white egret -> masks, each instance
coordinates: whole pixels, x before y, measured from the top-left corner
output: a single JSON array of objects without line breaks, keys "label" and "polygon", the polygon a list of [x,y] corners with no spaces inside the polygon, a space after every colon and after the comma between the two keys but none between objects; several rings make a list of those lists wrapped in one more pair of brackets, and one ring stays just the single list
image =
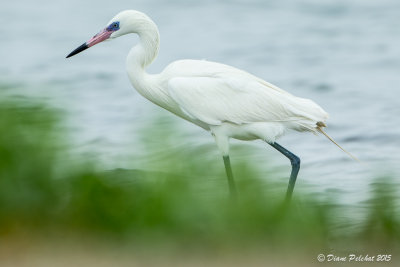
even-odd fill
[{"label": "white egret", "polygon": [[130,50],[127,58],[126,65],[129,78],[135,89],[143,96],[155,104],[204,129],[211,132],[223,157],[231,196],[236,196],[236,190],[229,159],[229,139],[249,140],[262,139],[284,155],[291,161],[292,168],[286,196],[290,200],[300,166],[300,159],[295,155],[277,143],[276,139],[284,135],[287,130],[306,131],[314,133],[321,132],[337,145],[322,129],[328,117],[327,113],[318,105],[311,100],[297,97],[265,81],[246,72],[227,65],[203,60],[182,60],[176,61],[167,66],[160,74],[149,74],[144,70],[157,57],[159,46],[159,32],[155,23],[146,14],[133,10],[127,10],[118,14],[107,24],[106,28],[70,53],[67,58],[72,56],[107,39],[113,39],[126,34],[137,33],[140,39],[139,43]]}]

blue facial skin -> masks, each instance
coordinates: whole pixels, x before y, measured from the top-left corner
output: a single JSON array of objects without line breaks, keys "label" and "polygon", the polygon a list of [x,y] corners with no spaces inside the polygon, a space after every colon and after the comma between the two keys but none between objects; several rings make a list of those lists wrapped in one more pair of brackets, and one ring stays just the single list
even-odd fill
[{"label": "blue facial skin", "polygon": [[116,31],[120,29],[119,24],[120,24],[119,21],[117,21],[112,23],[105,29],[108,31]]}]

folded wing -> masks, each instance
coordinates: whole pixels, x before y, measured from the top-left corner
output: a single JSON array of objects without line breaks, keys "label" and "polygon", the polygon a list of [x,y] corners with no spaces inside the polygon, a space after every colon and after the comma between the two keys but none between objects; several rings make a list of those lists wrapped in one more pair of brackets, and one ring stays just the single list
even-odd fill
[{"label": "folded wing", "polygon": [[210,125],[219,125],[224,122],[228,122],[236,124],[244,124],[258,122],[293,122],[293,125],[299,126],[298,130],[310,130],[314,131],[317,122],[324,122],[328,116],[326,112],[312,100],[296,97],[254,76],[245,74],[241,75],[225,75],[221,73],[212,76],[202,77],[203,76],[176,77],[169,80],[168,85],[168,91],[170,95],[178,104],[183,112],[194,118]]}]

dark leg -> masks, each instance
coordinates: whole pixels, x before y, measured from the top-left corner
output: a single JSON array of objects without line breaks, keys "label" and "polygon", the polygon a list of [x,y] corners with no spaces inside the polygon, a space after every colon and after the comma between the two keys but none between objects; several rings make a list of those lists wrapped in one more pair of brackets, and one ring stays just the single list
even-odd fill
[{"label": "dark leg", "polygon": [[223,156],[224,163],[228,180],[230,195],[232,199],[236,199],[237,194],[236,189],[231,167],[230,160],[229,156]]},{"label": "dark leg", "polygon": [[270,145],[276,149],[288,158],[291,162],[292,168],[289,182],[286,196],[286,200],[289,201],[291,199],[295,184],[300,167],[300,158],[295,155],[277,143],[276,142],[271,144]]}]

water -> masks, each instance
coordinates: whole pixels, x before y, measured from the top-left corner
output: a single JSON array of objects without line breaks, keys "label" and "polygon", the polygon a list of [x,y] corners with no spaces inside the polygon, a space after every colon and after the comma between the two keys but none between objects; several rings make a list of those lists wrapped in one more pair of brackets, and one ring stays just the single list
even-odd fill
[{"label": "water", "polygon": [[[326,139],[308,134],[291,133],[279,142],[302,158],[298,188],[307,188],[320,195],[336,191],[344,203],[359,203],[365,199],[371,179],[384,172],[398,177],[400,155],[398,151],[400,144],[400,101],[397,93],[400,82],[400,2],[393,0],[320,1],[316,0],[286,1],[178,1],[121,0],[117,3],[108,1],[83,1],[72,0],[60,3],[48,0],[34,1],[5,1],[0,11],[1,58],[0,77],[2,83],[22,85],[13,87],[10,93],[30,97],[42,97],[52,105],[67,112],[69,125],[76,152],[92,157],[103,163],[104,168],[141,168],[141,161],[132,161],[132,154],[140,154],[141,143],[135,134],[157,116],[165,117],[165,125],[172,121],[179,130],[174,144],[183,147],[182,143],[209,147],[206,157],[220,158],[209,134],[151,104],[132,89],[125,72],[125,58],[130,47],[137,42],[137,37],[126,36],[115,41],[99,45],[66,61],[66,55],[101,29],[118,12],[125,9],[135,9],[145,12],[158,24],[161,36],[161,50],[158,58],[148,70],[153,73],[159,72],[171,61],[184,58],[204,59],[221,62],[246,70],[296,95],[313,99],[330,113],[327,132],[343,146],[362,160],[363,164],[355,163]],[[260,142],[245,144],[251,148],[251,153],[232,155],[233,161],[242,157],[252,158],[258,166],[276,166],[282,180],[290,173],[288,160]],[[159,147],[167,155],[169,150]],[[233,145],[244,144],[233,140]]]}]

